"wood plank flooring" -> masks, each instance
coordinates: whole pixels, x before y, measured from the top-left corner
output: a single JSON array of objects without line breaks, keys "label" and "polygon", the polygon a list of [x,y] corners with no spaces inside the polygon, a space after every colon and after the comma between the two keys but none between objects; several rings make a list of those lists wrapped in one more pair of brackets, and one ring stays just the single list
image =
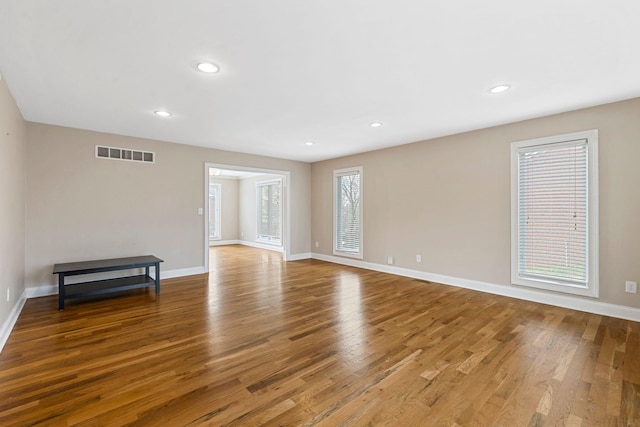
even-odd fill
[{"label": "wood plank flooring", "polygon": [[56,296],[28,300],[0,358],[0,426],[200,426],[601,426],[640,426],[640,324],[313,260],[284,263],[278,253],[237,246],[212,248],[210,275],[163,280],[161,295],[140,289],[100,299],[69,301],[64,312],[57,311]]}]

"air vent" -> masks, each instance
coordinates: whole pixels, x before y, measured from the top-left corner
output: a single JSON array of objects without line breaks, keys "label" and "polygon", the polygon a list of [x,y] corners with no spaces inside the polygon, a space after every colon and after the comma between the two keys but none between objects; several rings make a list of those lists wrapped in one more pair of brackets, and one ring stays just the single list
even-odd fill
[{"label": "air vent", "polygon": [[155,163],[155,153],[153,152],[141,151],[132,149],[101,146],[96,146],[96,158],[130,161],[148,163]]}]

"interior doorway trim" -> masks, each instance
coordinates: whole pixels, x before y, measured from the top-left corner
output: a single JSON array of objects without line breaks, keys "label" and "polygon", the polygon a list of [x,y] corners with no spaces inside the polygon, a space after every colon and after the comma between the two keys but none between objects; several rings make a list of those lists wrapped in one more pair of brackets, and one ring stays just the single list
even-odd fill
[{"label": "interior doorway trim", "polygon": [[207,213],[209,212],[209,198],[208,194],[209,178],[209,168],[223,169],[248,172],[280,175],[284,177],[283,181],[284,207],[283,211],[284,221],[283,258],[285,262],[291,259],[290,246],[291,248],[291,228],[290,224],[291,218],[290,212],[291,182],[291,171],[286,171],[225,164],[210,162],[205,162],[204,167],[204,190],[203,194],[205,207],[203,216],[204,228],[202,235],[204,250],[204,262],[205,272],[209,272],[209,241],[208,236],[209,218]]}]

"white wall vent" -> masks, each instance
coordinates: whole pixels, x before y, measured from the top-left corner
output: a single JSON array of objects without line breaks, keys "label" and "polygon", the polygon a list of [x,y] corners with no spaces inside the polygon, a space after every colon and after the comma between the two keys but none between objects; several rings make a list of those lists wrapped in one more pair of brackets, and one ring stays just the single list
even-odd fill
[{"label": "white wall vent", "polygon": [[130,161],[148,163],[155,163],[155,153],[151,152],[122,148],[95,145],[95,150],[96,158]]}]

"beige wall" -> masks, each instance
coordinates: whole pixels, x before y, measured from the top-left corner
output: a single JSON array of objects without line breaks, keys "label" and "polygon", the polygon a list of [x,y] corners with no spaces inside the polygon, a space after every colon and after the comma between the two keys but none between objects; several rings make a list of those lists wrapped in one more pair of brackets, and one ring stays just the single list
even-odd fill
[{"label": "beige wall", "polygon": [[[640,183],[640,98],[632,100],[391,148],[312,164],[312,241],[321,244],[314,252],[332,255],[332,173],[334,169],[363,165],[364,235],[364,261],[386,265],[387,256],[394,256],[396,266],[459,278],[510,286],[510,142],[591,129],[599,129],[600,169],[600,301],[640,308],[640,295],[625,294],[624,288],[625,279],[640,282],[640,200],[638,187]],[[415,261],[415,254],[422,254],[422,264]]]},{"label": "beige wall", "polygon": [[221,185],[221,240],[239,240],[239,212],[238,187],[239,189],[238,179],[233,179],[210,177],[210,183],[216,183]]},{"label": "beige wall", "polygon": [[[257,182],[270,180],[278,178],[286,179],[281,175],[276,175],[266,174],[255,177],[241,179],[239,186],[239,213],[240,223],[239,221],[240,240],[250,242],[256,242],[257,224],[257,205],[256,190],[255,186]],[[285,188],[283,185],[283,193]]]},{"label": "beige wall", "polygon": [[[24,243],[25,231],[25,187],[26,165],[26,125],[16,104],[6,85],[4,79],[0,79],[0,327],[5,324],[13,308],[24,291],[24,279],[25,257]],[[7,302],[7,288],[10,293],[10,298]]]},{"label": "beige wall", "polygon": [[[27,288],[55,284],[51,266],[58,262],[146,254],[153,254],[165,260],[162,270],[175,270],[202,267],[204,262],[204,218],[196,213],[199,207],[205,208],[204,162],[291,171],[292,203],[295,207],[292,224],[291,254],[308,253],[310,248],[310,165],[305,163],[95,132],[41,124],[27,123],[27,188],[26,279]],[[156,152],[156,164],[147,164],[94,158],[95,144]]]}]

